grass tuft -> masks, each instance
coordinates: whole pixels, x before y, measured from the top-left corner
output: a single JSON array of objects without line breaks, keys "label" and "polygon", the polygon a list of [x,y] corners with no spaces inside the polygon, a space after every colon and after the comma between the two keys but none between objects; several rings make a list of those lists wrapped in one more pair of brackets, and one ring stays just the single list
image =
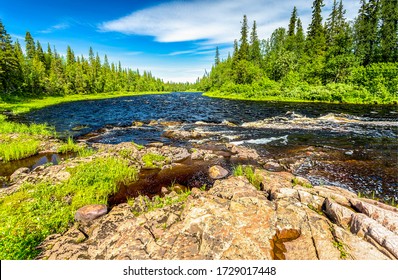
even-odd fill
[{"label": "grass tuft", "polygon": [[254,169],[252,166],[245,166],[239,165],[233,168],[233,175],[236,176],[245,176],[252,185],[256,187],[256,189],[260,190],[261,188],[261,181],[262,183],[261,177],[257,174],[255,174]]},{"label": "grass tuft", "polygon": [[35,184],[27,183],[21,187],[19,191],[0,199],[0,259],[34,259],[39,253],[37,246],[49,235],[55,233],[61,233],[67,230],[73,221],[75,211],[82,206],[90,204],[106,204],[109,196],[117,191],[120,184],[135,181],[137,177],[137,170],[129,167],[127,161],[108,157],[95,159],[91,162],[84,163],[70,170],[71,178],[67,181],[56,185],[46,182]]}]

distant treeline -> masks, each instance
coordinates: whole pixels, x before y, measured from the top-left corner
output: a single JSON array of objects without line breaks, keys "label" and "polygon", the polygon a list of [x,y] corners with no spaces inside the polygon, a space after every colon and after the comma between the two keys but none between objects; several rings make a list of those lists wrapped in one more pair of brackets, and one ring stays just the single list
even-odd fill
[{"label": "distant treeline", "polygon": [[290,99],[366,103],[374,102],[385,103],[396,102],[398,98],[398,0],[360,0],[360,8],[356,19],[350,23],[346,18],[342,0],[334,1],[331,13],[324,22],[322,16],[323,0],[314,0],[312,8],[312,20],[305,33],[296,6],[293,9],[288,27],[276,29],[268,40],[259,40],[255,20],[250,33],[246,15],[243,19],[240,41],[235,40],[233,55],[222,61],[217,47],[215,61],[210,73],[206,73],[199,83],[199,89],[212,92],[217,96],[265,99],[271,97],[283,99]]},{"label": "distant treeline", "polygon": [[117,92],[123,91],[130,92],[163,91],[181,91],[188,90],[192,85],[188,83],[165,83],[161,79],[153,77],[151,73],[146,71],[142,72],[122,67],[121,63],[109,63],[107,56],[102,59],[97,55],[90,46],[88,58],[76,55],[70,46],[67,46],[66,57],[61,56],[49,43],[45,52],[40,42],[34,40],[30,32],[26,32],[25,41],[26,48],[24,53],[19,42],[13,43],[11,36],[7,32],[0,19],[0,100],[16,96],[36,97],[52,95],[59,95],[82,94]]}]

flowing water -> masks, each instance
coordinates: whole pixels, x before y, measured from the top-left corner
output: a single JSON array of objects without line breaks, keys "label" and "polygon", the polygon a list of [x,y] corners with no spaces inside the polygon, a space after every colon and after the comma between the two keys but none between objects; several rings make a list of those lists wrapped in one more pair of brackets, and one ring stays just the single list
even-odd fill
[{"label": "flowing water", "polygon": [[[308,103],[268,102],[242,101],[214,99],[202,96],[201,93],[173,93],[168,95],[151,95],[89,101],[82,101],[57,105],[34,111],[22,116],[20,121],[41,123],[45,122],[55,127],[61,135],[79,137],[89,142],[116,143],[131,141],[141,144],[160,142],[175,145],[190,145],[209,143],[226,142],[253,147],[266,159],[278,162],[287,169],[298,175],[306,177],[314,184],[327,183],[370,195],[398,200],[398,109],[396,105],[389,106]],[[169,138],[163,133],[168,130],[196,132],[201,137],[181,138]]]}]

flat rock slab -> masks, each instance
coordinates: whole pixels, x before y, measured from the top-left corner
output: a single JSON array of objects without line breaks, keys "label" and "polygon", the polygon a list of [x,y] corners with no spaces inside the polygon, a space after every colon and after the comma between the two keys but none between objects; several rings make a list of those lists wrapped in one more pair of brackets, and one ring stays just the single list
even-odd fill
[{"label": "flat rock slab", "polygon": [[106,214],[107,214],[108,210],[106,205],[100,204],[96,204],[98,205],[87,205],[83,207],[78,209],[75,214],[75,220],[81,222],[89,222],[98,218]]}]

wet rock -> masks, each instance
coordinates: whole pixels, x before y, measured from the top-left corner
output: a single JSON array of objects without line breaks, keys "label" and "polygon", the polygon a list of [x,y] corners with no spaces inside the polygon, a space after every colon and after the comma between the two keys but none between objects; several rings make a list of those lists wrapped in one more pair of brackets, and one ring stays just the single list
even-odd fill
[{"label": "wet rock", "polygon": [[206,133],[200,132],[193,130],[188,131],[180,130],[168,130],[163,133],[163,136],[172,139],[181,140],[198,139],[202,139],[206,137],[207,135]]},{"label": "wet rock", "polygon": [[225,178],[229,174],[228,170],[227,170],[222,167],[218,165],[217,165],[210,167],[208,171],[210,178],[215,179],[220,179]]},{"label": "wet rock", "polygon": [[252,149],[242,146],[238,146],[231,144],[230,144],[225,145],[229,148],[234,155],[233,157],[236,157],[241,159],[250,160],[260,160],[260,156],[258,154],[256,150]]},{"label": "wet rock", "polygon": [[141,127],[145,124],[143,122],[139,121],[133,121],[132,124],[132,126],[139,127]]},{"label": "wet rock", "polygon": [[94,220],[106,214],[108,210],[106,205],[101,204],[99,205],[87,205],[77,210],[74,217],[76,221],[83,222],[89,222]]},{"label": "wet rock", "polygon": [[283,166],[278,163],[274,161],[269,161],[265,163],[263,167],[265,167],[263,168],[269,171],[278,172],[284,171],[284,170]]},{"label": "wet rock", "polygon": [[16,182],[24,178],[29,174],[30,170],[30,169],[26,167],[22,167],[18,169],[10,176],[10,182]]}]

